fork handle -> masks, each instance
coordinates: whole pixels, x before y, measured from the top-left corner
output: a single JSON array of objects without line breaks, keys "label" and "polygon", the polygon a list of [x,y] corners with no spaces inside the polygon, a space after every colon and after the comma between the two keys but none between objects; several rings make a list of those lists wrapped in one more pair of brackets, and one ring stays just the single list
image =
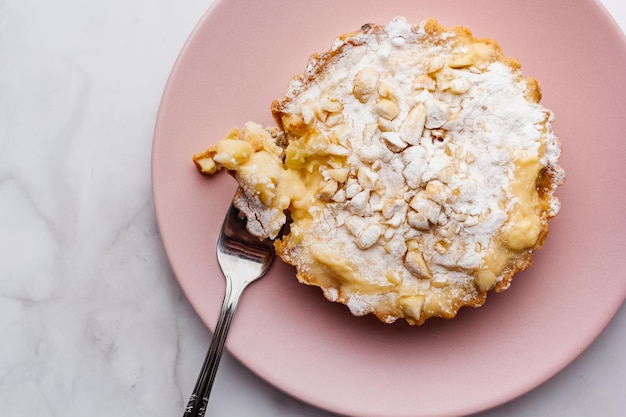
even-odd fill
[{"label": "fork handle", "polygon": [[226,289],[223,302],[220,313],[204,363],[193,391],[184,412],[183,417],[203,417],[205,414],[211,390],[218,368],[229,329],[240,297],[248,282],[244,282],[233,286],[232,279],[226,279]]}]

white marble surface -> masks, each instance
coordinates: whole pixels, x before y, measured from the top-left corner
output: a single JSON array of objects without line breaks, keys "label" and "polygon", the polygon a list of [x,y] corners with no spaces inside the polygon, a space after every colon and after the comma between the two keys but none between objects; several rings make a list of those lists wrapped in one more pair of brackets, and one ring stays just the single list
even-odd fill
[{"label": "white marble surface", "polygon": [[[150,152],[155,116],[166,78],[185,39],[213,0],[111,0],[104,2],[73,0],[0,0],[0,417],[148,416],[180,416],[211,337],[182,296],[163,253],[153,214],[150,179]],[[626,398],[623,377],[626,373],[626,307],[622,309],[597,341],[564,371],[529,394],[480,416],[626,416]],[[327,413],[286,396],[263,382],[226,354],[223,360],[210,405],[211,416],[291,416],[330,417]],[[626,29],[626,3],[622,0],[602,0],[622,27]]]}]

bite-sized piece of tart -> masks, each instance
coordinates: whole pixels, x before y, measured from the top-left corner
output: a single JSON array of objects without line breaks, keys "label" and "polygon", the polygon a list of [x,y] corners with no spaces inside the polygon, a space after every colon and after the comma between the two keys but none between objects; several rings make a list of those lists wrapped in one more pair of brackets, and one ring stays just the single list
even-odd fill
[{"label": "bite-sized piece of tart", "polygon": [[[193,159],[202,173],[212,174],[223,167],[231,171],[240,185],[235,204],[247,215],[250,232],[262,238],[274,238],[278,256],[296,268],[297,278],[303,283],[320,287],[326,299],[345,304],[354,315],[374,314],[387,324],[402,318],[411,324],[421,324],[430,317],[454,318],[461,306],[481,306],[489,290],[502,291],[508,288],[515,273],[530,267],[534,251],[541,247],[548,233],[548,219],[559,212],[559,202],[553,193],[565,178],[558,164],[561,146],[552,129],[553,114],[541,105],[538,81],[523,76],[518,61],[504,56],[495,40],[474,38],[468,29],[460,27],[446,28],[431,18],[415,26],[398,17],[386,25],[367,24],[357,31],[337,38],[328,52],[311,56],[304,73],[292,78],[285,97],[272,103],[271,110],[278,126],[265,128],[250,122]],[[279,236],[280,229],[289,221],[288,233]]]}]

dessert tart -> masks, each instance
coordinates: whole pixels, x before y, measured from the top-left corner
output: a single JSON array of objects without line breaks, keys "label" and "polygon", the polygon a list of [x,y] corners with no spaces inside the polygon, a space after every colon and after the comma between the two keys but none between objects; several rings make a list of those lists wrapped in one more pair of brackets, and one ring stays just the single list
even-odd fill
[{"label": "dessert tart", "polygon": [[[338,37],[327,52],[311,56],[305,71],[291,80],[285,97],[274,101],[270,107],[277,125],[265,128],[250,121],[192,159],[202,173],[213,174],[224,167],[234,175],[240,186],[234,203],[248,218],[248,230],[260,238],[274,238],[278,256],[296,269],[296,275],[301,283],[318,286],[328,300],[345,304],[353,315],[373,314],[387,324],[403,318],[410,324],[421,324],[430,317],[454,318],[462,306],[481,307],[489,290],[506,291],[515,273],[531,266],[533,253],[542,246],[548,233],[548,220],[559,212],[559,201],[553,194],[565,177],[557,162],[562,148],[552,129],[553,114],[540,104],[541,94],[537,80],[523,76],[518,61],[505,56],[494,39],[477,39],[464,27],[445,28],[432,18],[414,26],[398,17],[386,25],[366,24],[355,32]],[[279,234],[287,223],[288,231]]]}]

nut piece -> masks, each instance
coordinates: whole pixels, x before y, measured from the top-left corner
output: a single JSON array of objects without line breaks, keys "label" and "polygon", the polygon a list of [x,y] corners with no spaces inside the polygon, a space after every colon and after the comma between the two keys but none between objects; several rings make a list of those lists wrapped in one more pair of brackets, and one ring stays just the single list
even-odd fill
[{"label": "nut piece", "polygon": [[361,185],[363,189],[369,189],[369,190],[373,189],[375,185],[378,178],[378,174],[365,166],[358,167],[357,176],[357,180]]},{"label": "nut piece", "polygon": [[357,195],[359,192],[364,191],[362,187],[359,183],[356,178],[352,177],[349,177],[346,183],[345,189],[346,195],[347,198],[350,199]]},{"label": "nut piece", "polygon": [[344,117],[342,113],[330,113],[324,122],[327,127],[334,127],[344,122]]},{"label": "nut piece", "polygon": [[444,67],[445,63],[444,59],[440,57],[436,56],[428,63],[428,73],[431,74],[436,72],[440,70]]},{"label": "nut piece", "polygon": [[481,270],[476,272],[475,278],[475,282],[480,291],[487,291],[492,288],[495,283],[497,278],[495,274],[490,270]]},{"label": "nut piece", "polygon": [[434,247],[436,251],[443,255],[447,252],[450,246],[450,242],[446,239],[442,239],[437,242]]},{"label": "nut piece", "polygon": [[427,167],[427,162],[421,159],[415,159],[407,164],[405,168],[402,173],[406,183],[411,189],[416,189],[421,186],[423,175]]},{"label": "nut piece", "polygon": [[405,220],[407,216],[408,206],[406,202],[402,199],[394,199],[386,202],[382,207],[381,213],[386,220],[389,225],[393,227],[399,227],[401,223]]},{"label": "nut piece", "polygon": [[425,189],[426,196],[431,200],[437,203],[442,204],[446,201],[448,197],[445,185],[441,182],[437,180],[433,180],[428,182]]},{"label": "nut piece", "polygon": [[397,215],[405,216],[408,209],[407,203],[402,199],[394,199],[386,202],[383,206],[381,211],[384,218],[389,219]]},{"label": "nut piece", "polygon": [[345,202],[346,198],[346,193],[344,189],[339,189],[331,199],[333,201],[338,203],[342,203]]},{"label": "nut piece", "polygon": [[281,123],[284,130],[289,133],[296,135],[301,135],[305,133],[308,125],[306,124],[302,115],[298,115],[293,113],[288,113],[283,115],[281,119]]},{"label": "nut piece", "polygon": [[327,181],[318,189],[317,194],[318,198],[324,201],[329,201],[334,196],[338,189],[338,183],[335,181]]},{"label": "nut piece", "polygon": [[410,210],[407,215],[407,221],[410,226],[417,230],[426,231],[430,229],[430,223],[428,219],[423,214],[416,211]]},{"label": "nut piece", "polygon": [[477,43],[469,46],[469,47],[466,53],[457,55],[449,62],[448,66],[455,69],[473,66],[481,66],[492,61],[498,53],[494,45],[486,43]]},{"label": "nut piece", "polygon": [[383,248],[387,253],[392,254],[397,257],[401,257],[405,255],[407,251],[407,246],[405,240],[402,238],[396,237],[398,238],[389,238],[383,235],[385,239],[391,239],[385,244],[384,244]]},{"label": "nut piece", "polygon": [[424,296],[415,295],[408,297],[403,298],[398,302],[402,307],[404,312],[409,316],[416,320],[420,320],[421,315],[424,304]]},{"label": "nut piece", "polygon": [[330,178],[340,183],[343,183],[347,181],[349,170],[348,168],[336,168],[334,169],[328,169],[326,172]]},{"label": "nut piece", "polygon": [[210,157],[202,157],[194,159],[195,164],[201,173],[208,175],[214,174],[217,170],[217,165],[214,160]]},{"label": "nut piece", "polygon": [[302,115],[303,120],[305,124],[311,124],[314,120],[316,117],[316,113],[314,107],[309,103],[305,103],[300,106],[300,108]]},{"label": "nut piece", "polygon": [[450,83],[450,91],[453,93],[457,94],[461,94],[466,93],[470,89],[472,84],[471,83],[468,79],[464,78],[454,78]]},{"label": "nut piece", "polygon": [[394,132],[385,132],[381,134],[381,138],[384,139],[385,143],[389,149],[393,152],[398,153],[400,152],[408,146],[408,143],[404,141],[398,133]]},{"label": "nut piece", "polygon": [[428,279],[432,278],[432,273],[429,268],[425,261],[421,252],[417,248],[412,250],[408,251],[405,257],[404,263],[407,270],[417,277],[423,279]]},{"label": "nut piece", "polygon": [[435,91],[436,87],[436,81],[428,75],[423,74],[415,77],[413,84],[413,89],[418,90],[422,90]]},{"label": "nut piece", "polygon": [[329,98],[327,98],[321,101],[320,105],[321,109],[329,113],[335,113],[343,111],[344,108],[342,102],[337,99]]},{"label": "nut piece", "polygon": [[348,149],[341,145],[333,143],[330,143],[326,149],[326,153],[330,155],[343,156],[348,156],[350,152]]},{"label": "nut piece", "polygon": [[439,217],[441,213],[441,206],[435,202],[429,199],[424,190],[417,193],[413,198],[409,204],[411,208],[412,208],[423,215],[433,224],[437,224]]},{"label": "nut piece", "polygon": [[397,103],[398,100],[396,96],[396,92],[394,88],[390,85],[389,84],[384,82],[380,82],[377,89],[378,95],[382,98],[390,100],[396,103]]},{"label": "nut piece", "polygon": [[347,216],[344,221],[344,225],[353,236],[358,236],[365,227],[365,222],[363,218],[358,216]]},{"label": "nut piece", "polygon": [[353,214],[357,216],[364,216],[367,214],[368,204],[370,196],[370,190],[363,190],[351,198],[350,202],[347,203],[347,207],[349,211]]},{"label": "nut piece", "polygon": [[353,87],[353,93],[356,98],[362,103],[367,102],[374,92],[379,78],[379,73],[375,69],[368,67],[361,70],[355,75]]},{"label": "nut piece", "polygon": [[375,245],[380,237],[381,237],[383,232],[381,227],[375,224],[370,224],[363,229],[358,235],[355,240],[356,245],[361,249],[365,250]]},{"label": "nut piece", "polygon": [[399,132],[402,138],[408,143],[412,145],[418,145],[424,129],[426,120],[426,109],[423,103],[418,103],[410,110],[407,116],[400,126]]},{"label": "nut piece", "polygon": [[377,125],[381,132],[390,132],[394,131],[394,123],[390,120],[386,119],[383,117],[378,117],[377,120]]},{"label": "nut piece", "polygon": [[373,110],[376,114],[388,120],[393,120],[398,116],[400,112],[400,108],[396,103],[391,100],[387,99],[381,99],[374,105]]}]

